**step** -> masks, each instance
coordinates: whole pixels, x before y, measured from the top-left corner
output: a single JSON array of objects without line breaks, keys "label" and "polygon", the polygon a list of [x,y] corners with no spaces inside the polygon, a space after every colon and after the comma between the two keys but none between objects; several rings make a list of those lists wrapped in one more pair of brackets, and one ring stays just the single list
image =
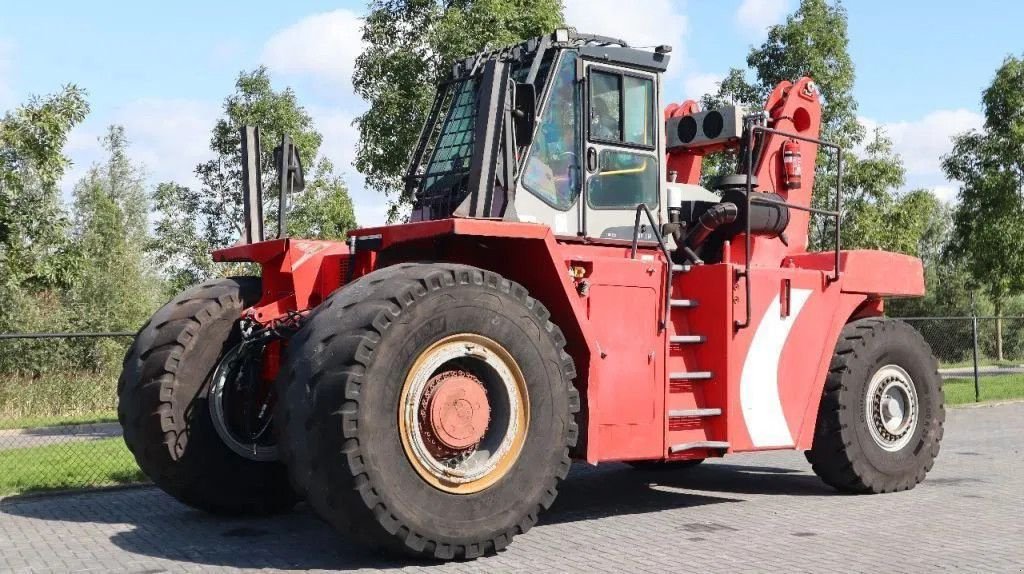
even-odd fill
[{"label": "step", "polygon": [[671,307],[676,308],[692,308],[698,306],[698,302],[693,299],[671,299],[670,302]]},{"label": "step", "polygon": [[721,408],[698,408],[696,409],[690,409],[668,410],[668,417],[704,417],[721,415]]},{"label": "step", "polygon": [[695,441],[697,442],[683,443],[674,445],[669,448],[669,453],[674,454],[680,452],[697,449],[729,449],[729,443],[724,441]]},{"label": "step", "polygon": [[689,264],[672,264],[672,273],[682,273],[689,272],[693,267]]},{"label": "step", "polygon": [[678,335],[670,337],[670,344],[697,344],[706,342],[706,336],[702,335]]},{"label": "step", "polygon": [[674,372],[669,375],[670,380],[705,380],[713,378],[712,372],[708,371],[693,371],[689,372]]}]

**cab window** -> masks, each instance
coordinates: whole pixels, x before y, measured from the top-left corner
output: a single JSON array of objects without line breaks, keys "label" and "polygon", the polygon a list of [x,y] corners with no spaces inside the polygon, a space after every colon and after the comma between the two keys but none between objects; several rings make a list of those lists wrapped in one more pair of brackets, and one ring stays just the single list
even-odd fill
[{"label": "cab window", "polygon": [[591,140],[595,141],[653,148],[655,135],[654,124],[654,85],[650,78],[617,73],[610,71],[592,70],[590,76],[589,134]]},{"label": "cab window", "polygon": [[589,178],[587,186],[587,199],[591,207],[599,209],[635,209],[641,202],[655,208],[658,202],[657,193],[658,167],[654,157],[646,154],[624,151],[605,149],[600,153],[598,172]]},{"label": "cab window", "polygon": [[552,80],[549,97],[521,179],[523,186],[542,200],[560,210],[566,210],[574,204],[580,192],[579,117],[576,84],[576,68],[577,56],[575,52],[567,51],[563,55]]}]

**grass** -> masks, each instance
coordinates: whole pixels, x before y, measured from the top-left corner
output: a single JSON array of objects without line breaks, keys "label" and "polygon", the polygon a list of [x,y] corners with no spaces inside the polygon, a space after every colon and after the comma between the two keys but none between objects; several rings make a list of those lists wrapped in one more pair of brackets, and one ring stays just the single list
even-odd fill
[{"label": "grass", "polygon": [[[978,362],[979,366],[984,367],[990,366],[1009,367],[1015,367],[1024,364],[1024,360],[1004,360],[990,359],[982,357]],[[954,368],[964,368],[973,367],[973,359],[969,358],[961,361],[945,362],[940,362],[939,369]]]},{"label": "grass", "polygon": [[123,484],[145,481],[145,477],[138,468],[132,456],[120,438],[75,442],[0,451],[0,496],[21,493]]},{"label": "grass", "polygon": [[116,419],[116,373],[67,372],[63,373],[46,373],[36,377],[13,375],[0,375],[0,429],[4,429],[111,421]]},{"label": "grass", "polygon": [[[993,401],[1024,398],[1024,374],[1009,374],[994,376],[984,376],[979,378],[980,397],[981,401]],[[951,378],[944,380],[943,388],[947,405],[952,405],[975,403],[974,378]]]}]

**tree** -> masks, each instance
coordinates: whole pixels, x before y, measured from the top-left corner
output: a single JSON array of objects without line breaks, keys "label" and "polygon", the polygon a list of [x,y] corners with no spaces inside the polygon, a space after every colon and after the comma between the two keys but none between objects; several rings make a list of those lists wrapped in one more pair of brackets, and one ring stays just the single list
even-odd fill
[{"label": "tree", "polygon": [[356,161],[356,168],[366,176],[367,185],[391,199],[390,219],[396,218],[400,208],[413,200],[406,194],[402,180],[410,155],[429,110],[436,84],[445,77],[453,62],[489,47],[498,47],[548,33],[563,24],[562,0],[373,0],[363,27],[364,50],[357,59],[353,79],[354,90],[371,105],[355,122],[360,132]]},{"label": "tree", "polygon": [[[717,93],[703,96],[701,104],[708,108],[734,102],[758,110],[778,83],[806,76],[813,78],[823,96],[821,138],[850,150],[864,139],[865,132],[857,117],[857,104],[852,93],[855,77],[855,67],[848,51],[847,14],[841,3],[822,0],[801,0],[799,7],[783,23],[771,27],[764,43],[750,51],[745,62],[756,78],[750,83],[742,69],[732,69],[720,85]],[[833,150],[819,149],[812,206],[822,209],[834,209],[833,193],[837,168]],[[810,231],[810,246],[819,249],[831,245],[831,219],[814,217]],[[715,174],[732,170],[732,164],[719,157],[710,160],[704,173]],[[850,152],[843,157],[845,171],[852,171],[857,157]]]},{"label": "tree", "polygon": [[[272,151],[284,135],[289,135],[300,151],[303,164],[307,169],[307,191],[292,198],[297,214],[293,212],[289,233],[313,233],[309,237],[340,237],[356,225],[347,189],[329,161],[317,158],[323,137],[315,129],[312,118],[299,103],[293,89],[274,90],[267,69],[260,67],[253,71],[240,73],[234,92],[225,99],[223,115],[213,127],[210,147],[216,157],[196,166],[196,173],[200,181],[200,190],[196,191],[172,182],[158,186],[153,197],[158,212],[154,239],[149,246],[175,289],[212,276],[217,271],[207,251],[232,245],[242,235],[244,222],[240,146],[240,128],[249,125],[259,127],[262,147],[261,168],[263,178],[265,226],[268,237],[276,233],[279,184]],[[342,216],[338,221],[315,221],[311,218]],[[331,205],[319,206],[318,201],[328,201]]]},{"label": "tree", "polygon": [[[59,290],[72,282],[78,264],[70,252],[67,234],[69,220],[62,204],[58,185],[70,163],[62,151],[69,132],[84,119],[88,109],[84,91],[70,84],[54,95],[30,98],[27,103],[0,117],[0,332],[60,329],[66,325],[67,315],[63,312]],[[4,372],[36,372],[52,362],[55,351],[52,345],[28,340],[19,340],[0,345],[0,369]]]},{"label": "tree", "polygon": [[196,221],[200,206],[199,193],[188,187],[171,182],[158,184],[152,196],[155,211],[160,215],[155,224],[152,237],[148,242],[148,250],[153,256],[164,277],[168,297],[176,294],[214,274],[214,265],[209,256],[210,246],[201,236]]},{"label": "tree", "polygon": [[4,289],[26,289],[38,291],[67,281],[70,271],[66,260],[55,257],[66,245],[65,237],[68,221],[61,202],[58,185],[71,161],[62,153],[69,131],[84,119],[88,109],[84,91],[73,85],[68,85],[55,95],[29,98],[28,103],[4,115],[0,121],[0,283]]},{"label": "tree", "polygon": [[329,160],[323,159],[316,172],[329,175],[317,178],[308,186],[304,193],[299,194],[289,214],[288,226],[291,233],[299,237],[313,237],[323,239],[344,240],[347,232],[356,227],[356,223],[354,209],[345,184],[341,177],[333,175]]},{"label": "tree", "polygon": [[[72,286],[65,291],[64,304],[71,312],[71,326],[76,330],[94,332],[134,330],[143,324],[162,299],[157,279],[145,257],[148,205],[142,169],[131,162],[127,154],[128,143],[123,127],[111,126],[102,141],[108,156],[104,163],[94,165],[75,187],[74,202],[73,250],[82,263]],[[95,370],[116,364],[124,352],[123,343],[114,340],[90,339],[74,342],[79,366]]]},{"label": "tree", "polygon": [[[1024,255],[1019,247],[1024,243],[1024,121],[1024,60],[1012,56],[1005,59],[989,87],[984,90],[982,100],[985,120],[982,128],[955,136],[952,152],[943,158],[943,168],[948,178],[961,182],[958,193],[958,203],[954,216],[954,232],[948,251],[951,257],[961,259],[974,282],[983,288],[993,303],[996,316],[1001,317],[1006,299],[1024,288]],[[997,324],[998,358],[1002,359],[1001,319]]]}]

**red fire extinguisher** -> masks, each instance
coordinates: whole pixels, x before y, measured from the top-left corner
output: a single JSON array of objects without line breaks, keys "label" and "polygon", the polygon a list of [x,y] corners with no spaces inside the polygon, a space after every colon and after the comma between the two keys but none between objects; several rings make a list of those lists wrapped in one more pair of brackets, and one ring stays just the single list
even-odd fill
[{"label": "red fire extinguisher", "polygon": [[784,182],[786,189],[795,189],[801,187],[801,177],[802,173],[801,164],[801,155],[800,146],[797,141],[791,139],[783,143],[782,150],[782,156],[784,175]]}]

